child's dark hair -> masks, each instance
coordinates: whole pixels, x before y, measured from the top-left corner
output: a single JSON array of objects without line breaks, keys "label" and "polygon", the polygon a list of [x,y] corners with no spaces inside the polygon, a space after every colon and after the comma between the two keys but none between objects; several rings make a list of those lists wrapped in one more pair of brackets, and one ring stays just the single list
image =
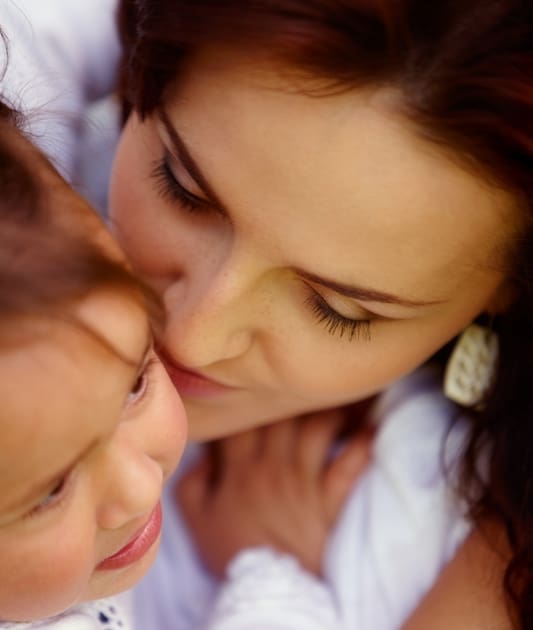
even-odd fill
[{"label": "child's dark hair", "polygon": [[76,203],[83,204],[44,156],[24,135],[18,126],[22,118],[4,103],[0,103],[0,348],[18,343],[29,330],[23,324],[39,318],[55,318],[76,325],[115,352],[107,343],[73,316],[71,307],[95,290],[113,290],[149,309],[154,317],[160,314],[158,300],[128,270],[116,253],[107,252],[85,232],[90,226],[80,218]]}]

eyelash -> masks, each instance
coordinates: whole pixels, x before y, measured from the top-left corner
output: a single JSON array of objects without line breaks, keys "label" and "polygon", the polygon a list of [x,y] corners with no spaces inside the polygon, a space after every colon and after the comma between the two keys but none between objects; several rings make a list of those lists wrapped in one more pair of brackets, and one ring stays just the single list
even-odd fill
[{"label": "eyelash", "polygon": [[319,294],[313,291],[312,295],[307,298],[306,302],[309,306],[319,322],[325,326],[328,333],[332,335],[336,335],[340,338],[347,337],[348,341],[362,338],[366,341],[370,341],[371,336],[370,334],[371,320],[357,320],[345,317],[336,312]]},{"label": "eyelash", "polygon": [[48,512],[61,506],[66,499],[69,488],[70,488],[73,471],[70,471],[61,479],[47,496],[43,498],[40,502],[30,509],[24,518],[34,518]]},{"label": "eyelash", "polygon": [[161,160],[156,161],[151,172],[151,176],[155,183],[158,192],[162,198],[180,204],[191,213],[196,213],[210,209],[210,205],[207,201],[196,196],[186,189],[177,179],[169,166],[167,152]]},{"label": "eyelash", "polygon": [[[157,358],[154,356],[148,360],[140,374],[138,375],[128,396],[126,403],[127,406],[139,404],[148,394],[151,389],[152,379],[150,378],[152,370],[158,362]],[[139,393],[134,393],[139,383],[142,384]]]}]

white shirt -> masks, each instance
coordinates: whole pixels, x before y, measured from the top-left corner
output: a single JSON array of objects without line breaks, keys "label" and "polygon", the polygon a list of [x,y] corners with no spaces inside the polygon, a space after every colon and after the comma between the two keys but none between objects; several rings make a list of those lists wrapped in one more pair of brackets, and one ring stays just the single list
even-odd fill
[{"label": "white shirt", "polygon": [[[409,616],[469,532],[464,505],[451,491],[451,484],[442,470],[443,444],[446,464],[451,468],[461,453],[466,425],[460,422],[450,430],[455,408],[445,400],[432,370],[425,368],[401,380],[382,395],[375,413],[379,423],[372,461],[367,471],[354,487],[331,537],[325,556],[324,580],[319,580],[302,570],[294,559],[265,549],[248,550],[238,555],[229,568],[229,578],[220,585],[203,567],[174,499],[172,480],[165,491],[162,545],[155,565],[134,592],[136,618],[141,628],[163,630],[312,630],[395,630]],[[182,471],[195,456],[193,447],[183,463]]]},{"label": "white shirt", "polygon": [[75,606],[56,616],[31,622],[0,622],[0,630],[30,630],[34,629],[59,630],[132,630],[133,626],[131,622],[131,597],[129,593],[117,596],[99,600]]}]

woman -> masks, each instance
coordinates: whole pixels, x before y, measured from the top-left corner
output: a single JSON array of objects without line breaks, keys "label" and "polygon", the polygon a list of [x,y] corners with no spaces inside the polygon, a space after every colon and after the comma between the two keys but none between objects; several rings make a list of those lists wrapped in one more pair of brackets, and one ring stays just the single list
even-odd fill
[{"label": "woman", "polygon": [[[483,2],[283,2],[122,1],[120,14],[125,52],[121,85],[127,120],[115,162],[110,206],[120,239],[135,266],[164,299],[170,320],[159,338],[161,353],[173,380],[185,399],[193,439],[215,438],[297,414],[368,399],[427,360],[478,317],[499,335],[500,352],[494,384],[472,412],[463,491],[472,491],[474,512],[479,520],[496,518],[510,545],[505,574],[506,596],[524,628],[531,620],[531,503],[527,489],[531,478],[528,378],[531,357],[531,176],[533,132],[531,125],[532,3],[515,0]],[[479,491],[478,455],[488,447],[491,453],[483,490]]]}]

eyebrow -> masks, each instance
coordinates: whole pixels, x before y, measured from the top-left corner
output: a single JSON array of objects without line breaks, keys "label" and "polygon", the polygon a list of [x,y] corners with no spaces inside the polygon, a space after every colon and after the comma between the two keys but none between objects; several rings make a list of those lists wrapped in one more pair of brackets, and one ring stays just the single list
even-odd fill
[{"label": "eyebrow", "polygon": [[139,362],[138,361],[138,365],[141,370],[145,365],[147,358],[154,346],[154,340],[150,331],[147,337],[147,342],[144,349]]},{"label": "eyebrow", "polygon": [[443,303],[443,301],[436,300],[434,301],[422,301],[403,298],[389,293],[367,288],[347,285],[323,278],[296,267],[295,271],[302,277],[315,284],[321,285],[342,295],[362,301],[369,301],[390,304],[395,304],[407,307],[417,307],[434,305]]},{"label": "eyebrow", "polygon": [[173,151],[190,176],[208,199],[210,204],[225,216],[228,216],[228,212],[218,196],[203,174],[197,163],[192,156],[184,141],[170,121],[165,111],[162,109],[158,111],[159,118],[165,129],[171,141]]}]

